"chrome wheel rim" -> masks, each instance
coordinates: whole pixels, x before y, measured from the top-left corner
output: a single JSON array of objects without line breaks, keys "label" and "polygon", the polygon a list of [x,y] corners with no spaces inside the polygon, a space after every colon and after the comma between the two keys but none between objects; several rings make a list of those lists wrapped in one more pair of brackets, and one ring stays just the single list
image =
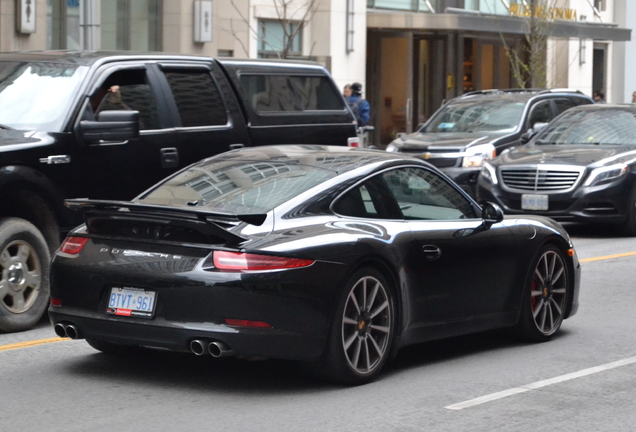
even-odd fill
[{"label": "chrome wheel rim", "polygon": [[29,243],[18,240],[10,243],[0,252],[0,301],[4,308],[13,313],[22,313],[28,311],[36,300],[40,289],[41,273],[41,263],[33,247]]},{"label": "chrome wheel rim", "polygon": [[342,322],[342,340],[344,352],[349,365],[354,371],[360,374],[369,374],[376,370],[382,363],[388,348],[391,332],[391,306],[386,289],[378,279],[366,276],[356,282],[349,293],[345,305]]},{"label": "chrome wheel rim", "polygon": [[554,251],[547,251],[540,258],[535,270],[533,282],[531,288],[531,305],[534,321],[537,328],[543,335],[550,335],[557,331],[563,319],[566,304],[567,292],[567,273],[565,264],[560,255]]}]

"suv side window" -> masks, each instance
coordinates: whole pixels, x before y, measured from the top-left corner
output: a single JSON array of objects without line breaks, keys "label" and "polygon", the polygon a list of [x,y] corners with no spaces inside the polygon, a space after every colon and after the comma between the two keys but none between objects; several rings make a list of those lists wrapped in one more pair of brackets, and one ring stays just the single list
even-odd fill
[{"label": "suv side window", "polygon": [[554,100],[557,111],[557,115],[560,114],[566,110],[573,107],[577,106],[577,103],[570,99],[560,98]]},{"label": "suv side window", "polygon": [[101,111],[110,110],[132,110],[139,111],[140,119],[140,129],[145,130],[161,128],[158,108],[155,96],[152,89],[148,83],[145,69],[127,69],[125,70],[118,70],[110,75],[91,97],[91,107],[96,117]]},{"label": "suv side window", "polygon": [[305,111],[328,110],[344,110],[345,107],[339,94],[326,76],[278,75],[248,75],[242,74],[240,78],[240,83],[247,100],[256,112]]},{"label": "suv side window", "polygon": [[164,73],[170,87],[177,106],[183,127],[214,126],[226,125],[228,120],[225,106],[220,92],[209,71],[205,70],[174,70],[166,69]]},{"label": "suv side window", "polygon": [[533,127],[534,124],[539,122],[543,123],[547,123],[551,121],[554,117],[549,99],[548,101],[539,102],[533,106],[530,114],[529,119],[528,127]]}]

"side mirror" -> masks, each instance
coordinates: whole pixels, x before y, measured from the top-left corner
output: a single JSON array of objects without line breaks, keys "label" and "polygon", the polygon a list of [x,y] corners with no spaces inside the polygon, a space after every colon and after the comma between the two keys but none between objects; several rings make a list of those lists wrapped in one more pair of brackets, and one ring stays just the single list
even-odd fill
[{"label": "side mirror", "polygon": [[502,209],[497,204],[490,202],[486,202],[482,208],[482,215],[483,225],[486,229],[490,228],[493,224],[501,222],[504,218],[504,213]]},{"label": "side mirror", "polygon": [[521,144],[525,144],[529,142],[531,138],[534,134],[534,130],[532,128],[527,131],[520,136],[520,142]]},{"label": "side mirror", "polygon": [[139,137],[140,127],[139,112],[127,110],[114,110],[110,111],[103,111],[97,114],[96,121],[82,120],[79,126],[79,132],[84,140],[88,142],[105,141],[125,141],[130,139]]}]

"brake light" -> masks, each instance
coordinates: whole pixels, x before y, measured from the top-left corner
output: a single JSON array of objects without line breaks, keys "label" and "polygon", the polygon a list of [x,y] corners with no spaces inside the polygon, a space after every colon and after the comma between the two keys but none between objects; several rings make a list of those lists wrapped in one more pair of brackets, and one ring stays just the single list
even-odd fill
[{"label": "brake light", "polygon": [[285,269],[305,267],[314,263],[316,261],[303,259],[275,256],[233,252],[223,251],[214,251],[213,256],[214,265],[217,269],[234,271],[251,270],[268,270]]},{"label": "brake light", "polygon": [[67,237],[62,244],[60,248],[61,252],[74,255],[79,253],[85,245],[89,238],[86,237]]},{"label": "brake light", "polygon": [[225,323],[231,326],[241,327],[264,328],[269,328],[273,327],[268,323],[259,321],[244,320],[236,319],[229,319],[225,318]]},{"label": "brake light", "polygon": [[61,299],[54,298],[50,298],[50,305],[52,306],[59,307],[63,304],[62,303]]},{"label": "brake light", "polygon": [[351,147],[356,147],[356,148],[360,147],[360,142],[358,137],[351,137],[347,139],[348,146]]}]

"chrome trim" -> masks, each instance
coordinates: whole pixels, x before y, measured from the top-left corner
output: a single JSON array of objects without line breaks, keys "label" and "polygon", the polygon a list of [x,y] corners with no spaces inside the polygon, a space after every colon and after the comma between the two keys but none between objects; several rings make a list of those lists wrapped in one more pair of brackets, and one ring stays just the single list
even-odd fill
[{"label": "chrome trim", "polygon": [[[548,195],[571,192],[580,185],[584,177],[585,167],[579,167],[570,165],[552,164],[541,164],[537,165],[507,165],[498,167],[498,178],[502,189],[508,192],[519,193],[538,193]],[[530,175],[534,176],[531,182],[527,182],[528,187],[524,188],[514,187],[509,185],[504,177],[504,172],[518,171],[525,173],[531,179]],[[542,188],[540,182],[544,182],[548,176],[548,171],[554,172],[552,179],[561,175],[576,175],[576,179],[570,183],[568,180],[568,187],[559,188],[557,184],[550,189],[544,183]]]}]

